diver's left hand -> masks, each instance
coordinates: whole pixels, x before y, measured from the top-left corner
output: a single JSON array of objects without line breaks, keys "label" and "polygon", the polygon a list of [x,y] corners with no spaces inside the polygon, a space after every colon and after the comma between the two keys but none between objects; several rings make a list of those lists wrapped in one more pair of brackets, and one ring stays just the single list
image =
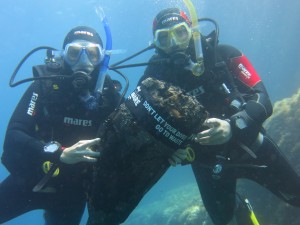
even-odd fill
[{"label": "diver's left hand", "polygon": [[187,157],[188,151],[187,153],[186,149],[177,149],[168,160],[170,164],[171,165],[175,167],[177,164],[181,164],[181,162],[185,160]]},{"label": "diver's left hand", "polygon": [[202,145],[218,145],[223,144],[227,142],[231,139],[232,135],[232,132],[230,124],[226,120],[222,120],[217,118],[210,118],[205,121],[203,125],[209,127],[209,129],[203,131],[197,134],[195,139],[193,140],[198,143]]}]

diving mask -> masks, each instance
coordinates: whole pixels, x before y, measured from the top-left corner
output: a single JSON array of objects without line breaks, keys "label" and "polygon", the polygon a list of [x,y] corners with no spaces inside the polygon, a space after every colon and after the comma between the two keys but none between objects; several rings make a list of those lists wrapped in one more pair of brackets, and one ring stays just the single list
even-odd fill
[{"label": "diving mask", "polygon": [[174,48],[182,50],[187,48],[189,44],[190,40],[192,36],[192,31],[190,27],[185,22],[181,22],[181,23],[175,25],[169,28],[159,29],[155,31],[154,36],[154,43],[156,47],[162,50],[167,53],[170,53]]},{"label": "diving mask", "polygon": [[105,53],[104,49],[98,44],[93,43],[86,41],[81,40],[77,40],[75,41],[70,43],[66,45],[63,53],[64,59],[70,66],[74,66],[76,64],[80,63],[80,61],[84,61],[88,60],[93,66],[96,66],[101,63],[104,57]]}]

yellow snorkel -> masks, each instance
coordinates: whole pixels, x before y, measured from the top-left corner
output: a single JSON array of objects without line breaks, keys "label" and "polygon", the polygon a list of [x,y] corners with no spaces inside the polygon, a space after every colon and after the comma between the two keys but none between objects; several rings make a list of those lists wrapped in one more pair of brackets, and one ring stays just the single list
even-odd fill
[{"label": "yellow snorkel", "polygon": [[191,64],[189,67],[189,68],[195,76],[201,76],[204,72],[205,69],[204,64],[202,47],[201,40],[201,34],[199,30],[198,19],[196,10],[193,4],[190,0],[183,0],[183,1],[188,9],[191,17],[192,23],[192,34],[194,42],[196,59],[196,63],[191,62]]}]

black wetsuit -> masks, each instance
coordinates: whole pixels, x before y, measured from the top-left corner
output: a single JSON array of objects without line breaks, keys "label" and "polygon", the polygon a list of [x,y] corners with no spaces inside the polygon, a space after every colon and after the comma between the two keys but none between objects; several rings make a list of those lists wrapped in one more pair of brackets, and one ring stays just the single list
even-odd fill
[{"label": "black wetsuit", "polygon": [[[225,45],[219,45],[216,50],[216,55],[210,50],[204,51],[206,71],[202,76],[196,77],[178,65],[164,63],[149,65],[141,81],[149,77],[153,77],[165,81],[182,88],[192,95],[196,96],[209,112],[211,118],[227,119],[231,124],[233,136],[229,142],[221,145],[207,146],[193,145],[196,156],[192,166],[205,207],[215,224],[224,225],[230,221],[234,213],[235,206],[236,180],[240,178],[249,178],[266,187],[280,198],[295,206],[300,206],[300,179],[276,145],[262,130],[262,124],[272,113],[272,106],[265,88],[260,78],[246,57],[239,51],[233,47]],[[170,155],[159,153],[159,149],[151,152],[150,143],[145,143],[145,146],[137,146],[135,151],[131,149],[139,143],[125,138],[129,135],[138,137],[140,129],[137,124],[136,133],[127,131],[126,135],[120,131],[118,140],[109,140],[115,135],[107,134],[107,149],[102,156],[98,172],[99,176],[95,186],[94,195],[91,201],[89,225],[93,224],[110,225],[123,223],[148,190],[156,183],[169,167],[167,159]],[[158,54],[152,57],[151,62],[165,57]]]},{"label": "black wetsuit", "polygon": [[20,215],[29,211],[37,209],[45,209],[46,225],[79,225],[85,207],[86,199],[84,186],[87,175],[88,165],[85,163],[81,163],[70,165],[60,163],[59,166],[59,175],[50,179],[42,190],[38,192],[33,192],[32,189],[45,175],[43,171],[42,166],[45,161],[49,161],[59,163],[59,156],[54,153],[47,153],[43,150],[45,143],[52,141],[57,141],[64,147],[69,147],[79,141],[95,138],[100,123],[113,111],[117,104],[119,96],[108,82],[105,84],[107,96],[103,98],[102,106],[94,111],[88,111],[80,101],[78,97],[70,87],[47,80],[41,85],[40,81],[36,81],[32,83],[18,104],[10,120],[6,133],[2,162],[11,174],[0,184],[0,223],[3,223]]}]

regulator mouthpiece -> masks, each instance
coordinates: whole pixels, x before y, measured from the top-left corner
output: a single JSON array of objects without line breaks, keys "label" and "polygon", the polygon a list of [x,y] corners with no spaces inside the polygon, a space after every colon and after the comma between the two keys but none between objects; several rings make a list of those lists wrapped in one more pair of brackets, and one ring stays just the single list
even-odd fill
[{"label": "regulator mouthpiece", "polygon": [[198,59],[196,63],[195,63],[191,60],[189,61],[189,65],[185,67],[185,69],[190,70],[194,76],[198,77],[202,75],[203,74],[205,69],[203,59]]}]

